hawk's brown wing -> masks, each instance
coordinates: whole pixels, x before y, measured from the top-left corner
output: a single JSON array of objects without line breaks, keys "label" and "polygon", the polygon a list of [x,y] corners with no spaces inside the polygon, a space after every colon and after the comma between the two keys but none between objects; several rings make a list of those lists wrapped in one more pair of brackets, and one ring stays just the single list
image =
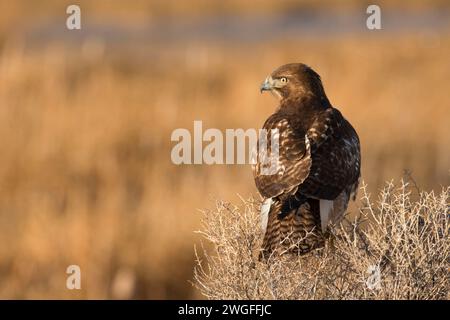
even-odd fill
[{"label": "hawk's brown wing", "polygon": [[[267,120],[263,127],[266,131],[267,148],[262,148],[258,144],[256,164],[252,166],[254,176],[256,185],[261,195],[267,198],[275,197],[281,195],[288,195],[295,194],[299,185],[308,177],[312,161],[308,138],[304,135],[300,136],[300,134],[293,129],[289,121],[285,115],[276,113]],[[279,156],[274,152],[276,145],[272,145],[271,133],[273,133],[279,142],[278,148],[279,150]],[[275,171],[271,171],[269,167],[276,165]]]},{"label": "hawk's brown wing", "polygon": [[300,187],[299,192],[308,197],[319,199],[334,200],[343,191],[354,193],[357,188],[360,175],[360,148],[359,139],[356,132],[350,124],[341,114],[336,108],[329,108],[324,112],[319,114],[311,127],[307,132],[311,145],[312,164],[310,170],[310,174]]}]

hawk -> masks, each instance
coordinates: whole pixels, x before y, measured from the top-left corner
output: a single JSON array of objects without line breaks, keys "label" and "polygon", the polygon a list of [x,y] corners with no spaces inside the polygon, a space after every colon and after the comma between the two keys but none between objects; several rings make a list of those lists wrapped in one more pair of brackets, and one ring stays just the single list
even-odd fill
[{"label": "hawk", "polygon": [[[281,66],[265,79],[261,87],[261,92],[269,91],[279,99],[279,107],[264,123],[261,139],[267,142],[267,147],[263,149],[258,143],[256,160],[252,166],[256,186],[264,200],[261,207],[262,228],[265,232],[262,251],[263,256],[276,252],[293,252],[299,254],[304,254],[325,244],[328,226],[339,222],[343,217],[350,199],[355,200],[359,182],[361,161],[359,138],[354,128],[343,116],[340,111],[331,105],[326,95],[319,75],[305,64],[295,63]],[[278,149],[276,167],[273,172],[264,171],[275,148],[276,145]],[[275,146],[270,137],[273,132],[278,141]]]}]

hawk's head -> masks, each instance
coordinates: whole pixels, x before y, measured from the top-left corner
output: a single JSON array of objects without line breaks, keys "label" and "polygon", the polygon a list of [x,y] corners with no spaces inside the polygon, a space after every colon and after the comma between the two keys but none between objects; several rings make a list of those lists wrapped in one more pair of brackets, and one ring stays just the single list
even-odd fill
[{"label": "hawk's head", "polygon": [[260,87],[261,92],[266,91],[270,91],[276,95],[281,100],[294,98],[292,99],[307,97],[314,97],[319,99],[328,101],[323,88],[320,77],[316,72],[306,65],[299,63],[290,63],[282,66],[272,72],[272,74],[267,77]]}]

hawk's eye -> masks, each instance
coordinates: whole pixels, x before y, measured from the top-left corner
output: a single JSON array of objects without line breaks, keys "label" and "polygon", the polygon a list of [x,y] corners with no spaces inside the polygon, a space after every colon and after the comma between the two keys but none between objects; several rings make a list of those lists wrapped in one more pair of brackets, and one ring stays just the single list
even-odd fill
[{"label": "hawk's eye", "polygon": [[287,83],[288,79],[285,77],[283,77],[279,80],[283,83]]}]

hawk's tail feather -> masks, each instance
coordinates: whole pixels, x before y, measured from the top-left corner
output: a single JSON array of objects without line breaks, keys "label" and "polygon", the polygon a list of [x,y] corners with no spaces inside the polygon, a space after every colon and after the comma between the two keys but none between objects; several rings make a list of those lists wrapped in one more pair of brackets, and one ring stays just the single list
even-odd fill
[{"label": "hawk's tail feather", "polygon": [[307,199],[306,201],[293,208],[288,212],[284,212],[285,206],[280,200],[274,200],[269,211],[266,230],[264,237],[261,258],[267,258],[273,254],[280,254],[285,252],[289,252],[299,254],[305,254],[316,248],[324,246],[324,237],[322,231],[316,226],[320,226],[320,221],[319,204],[318,200],[312,199]]}]

